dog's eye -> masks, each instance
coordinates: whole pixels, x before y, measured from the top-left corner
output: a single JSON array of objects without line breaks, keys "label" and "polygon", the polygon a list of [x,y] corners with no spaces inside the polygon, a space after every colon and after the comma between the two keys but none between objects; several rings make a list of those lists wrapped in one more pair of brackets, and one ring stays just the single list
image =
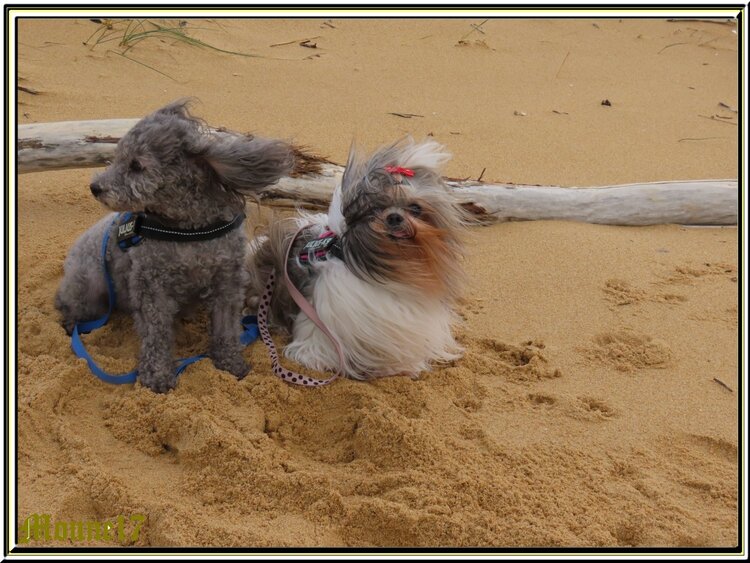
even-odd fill
[{"label": "dog's eye", "polygon": [[133,172],[139,172],[143,171],[143,167],[140,162],[136,159],[133,159],[130,164],[130,170]]},{"label": "dog's eye", "polygon": [[410,205],[409,205],[407,209],[411,215],[415,217],[419,217],[422,213],[423,211],[422,207],[418,204],[414,203]]}]

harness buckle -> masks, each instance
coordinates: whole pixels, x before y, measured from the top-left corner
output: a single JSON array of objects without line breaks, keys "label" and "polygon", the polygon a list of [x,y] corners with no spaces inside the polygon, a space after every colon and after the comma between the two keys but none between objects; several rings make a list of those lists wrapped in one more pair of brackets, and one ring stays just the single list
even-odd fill
[{"label": "harness buckle", "polygon": [[122,215],[117,226],[117,244],[122,251],[126,251],[131,247],[136,245],[142,242],[143,238],[140,234],[140,225],[142,217],[140,214],[135,214],[131,212],[127,212]]},{"label": "harness buckle", "polygon": [[304,264],[308,264],[313,259],[322,260],[326,260],[330,254],[336,257],[341,257],[340,241],[337,235],[330,231],[326,231],[318,237],[307,242],[299,252],[298,257],[299,261]]}]

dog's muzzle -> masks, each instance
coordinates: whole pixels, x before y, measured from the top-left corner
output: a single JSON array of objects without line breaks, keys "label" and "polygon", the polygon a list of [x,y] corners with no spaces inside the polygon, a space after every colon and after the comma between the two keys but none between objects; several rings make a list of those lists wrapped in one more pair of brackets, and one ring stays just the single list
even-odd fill
[{"label": "dog's muzzle", "polygon": [[389,212],[385,219],[385,224],[388,230],[389,237],[396,239],[413,239],[416,233],[409,219],[399,212]]}]

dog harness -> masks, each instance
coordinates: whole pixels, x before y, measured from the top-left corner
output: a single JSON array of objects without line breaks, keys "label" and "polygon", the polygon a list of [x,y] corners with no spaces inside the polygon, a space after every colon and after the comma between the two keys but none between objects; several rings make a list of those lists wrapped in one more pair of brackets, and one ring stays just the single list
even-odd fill
[{"label": "dog harness", "polygon": [[[106,325],[116,304],[116,296],[113,282],[107,264],[106,253],[112,227],[104,233],[101,250],[101,261],[108,292],[108,311],[99,319],[75,324],[71,335],[72,341],[71,347],[77,357],[85,359],[92,373],[106,383],[119,384],[135,383],[137,376],[137,370],[121,374],[109,374],[98,366],[85,348],[80,336]],[[151,234],[159,227],[152,227],[153,223],[147,221],[144,227],[143,220],[138,226],[138,217],[147,215],[127,212],[116,216],[111,226],[117,225],[118,246],[124,251],[131,247],[140,243],[144,237],[162,240],[206,240],[220,236],[238,227],[244,218],[244,214],[240,214],[231,222],[208,233],[214,226],[195,233],[195,236],[213,235],[207,238],[184,238],[191,236],[189,231],[172,230],[167,233],[162,232],[155,236]],[[256,316],[246,316],[241,321],[243,328],[240,338],[242,345],[246,346],[257,339],[259,333]],[[179,376],[187,366],[207,357],[207,353],[179,359],[175,374]],[[158,238],[167,235],[179,238]]]}]

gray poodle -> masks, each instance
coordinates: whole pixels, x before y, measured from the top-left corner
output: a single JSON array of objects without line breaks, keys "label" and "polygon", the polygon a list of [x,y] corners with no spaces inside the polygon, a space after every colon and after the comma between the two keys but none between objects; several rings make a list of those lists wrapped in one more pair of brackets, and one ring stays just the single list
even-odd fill
[{"label": "gray poodle", "polygon": [[211,130],[188,112],[186,100],[173,103],[140,120],[118,143],[112,163],[93,178],[90,188],[96,199],[114,211],[132,211],[139,221],[120,226],[117,212],[108,215],[78,238],[64,262],[65,273],[54,303],[62,315],[62,324],[69,334],[77,322],[99,318],[108,311],[108,292],[101,262],[102,243],[108,229],[111,235],[106,250],[107,265],[114,284],[117,309],[132,313],[142,343],[137,375],[141,383],[156,392],[166,392],[177,384],[172,352],[174,319],[197,303],[204,303],[211,314],[210,355],[215,366],[242,379],[250,370],[243,357],[240,340],[247,241],[243,223],[246,196],[255,193],[291,171],[294,159],[290,147],[282,142]]}]

